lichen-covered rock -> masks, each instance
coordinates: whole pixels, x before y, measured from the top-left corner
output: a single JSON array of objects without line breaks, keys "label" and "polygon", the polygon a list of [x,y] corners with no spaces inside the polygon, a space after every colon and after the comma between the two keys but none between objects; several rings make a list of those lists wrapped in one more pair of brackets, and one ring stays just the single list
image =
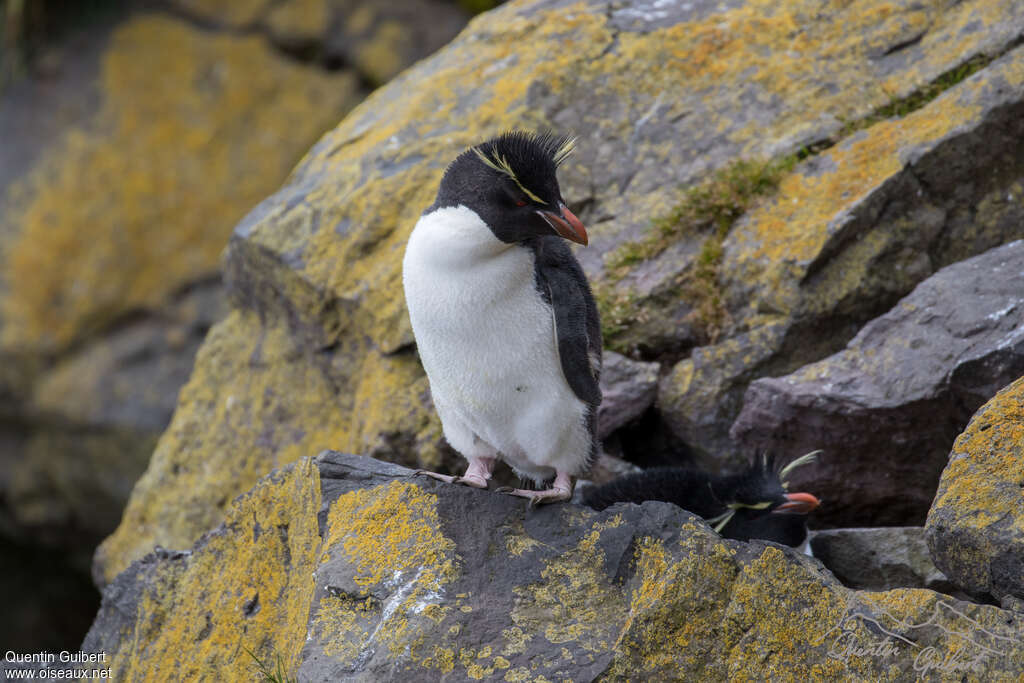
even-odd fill
[{"label": "lichen-covered rock", "polygon": [[173,412],[179,387],[187,380],[197,348],[211,325],[227,311],[218,273],[219,256],[235,221],[283,180],[302,151],[351,107],[359,93],[356,77],[305,68],[278,54],[259,38],[215,34],[158,13],[104,18],[103,24],[75,39],[50,79],[26,80],[7,93],[0,109],[0,135],[5,141],[0,166],[0,432],[15,434],[0,495],[9,531],[26,541],[55,543],[73,553],[93,546],[117,525],[126,499]]},{"label": "lichen-covered rock", "polygon": [[[608,341],[619,348],[641,348],[653,355],[684,351],[702,339],[684,283],[707,235],[683,234],[620,278],[604,270],[604,258],[625,243],[656,232],[650,219],[668,214],[679,200],[678,185],[694,182],[741,156],[777,157],[843,133],[842,121],[860,121],[895,98],[908,96],[976,57],[1006,53],[1024,25],[1024,7],[1013,1],[897,4],[882,1],[824,7],[809,0],[681,3],[513,2],[478,18],[453,43],[382,87],[312,149],[285,187],[253,211],[235,230],[224,266],[236,307],[257,312],[246,333],[259,336],[259,327],[289,331],[296,358],[336,386],[337,410],[346,416],[359,392],[373,411],[336,420],[335,447],[361,452],[380,444],[405,460],[437,461],[439,429],[428,403],[401,294],[400,263],[405,240],[449,160],[466,147],[508,127],[551,127],[580,134],[577,156],[563,168],[564,193],[592,232],[592,245],[578,253],[605,306],[625,297],[628,321]],[[1019,48],[914,114],[868,127],[783,177],[777,198],[739,223],[725,243],[719,277],[736,328],[722,332],[775,342],[756,353],[752,370],[744,353],[729,361],[735,375],[711,382],[729,392],[696,400],[679,390],[674,404],[723,413],[711,420],[679,414],[677,422],[702,425],[696,432],[724,438],[746,383],[766,372],[786,372],[838,349],[856,330],[844,322],[868,320],[939,266],[1004,242],[1019,229],[1019,205],[1001,201],[1019,178],[1024,65]],[[261,394],[232,394],[201,367],[192,384],[209,398],[189,411],[190,431],[171,427],[121,527],[102,552],[102,574],[108,579],[154,544],[196,537],[223,506],[222,492],[179,513],[150,511],[155,482],[172,498],[193,488],[170,464],[251,462],[251,476],[284,457],[257,438],[233,442],[234,421],[218,408],[232,395],[246,405],[263,401]],[[311,419],[297,409],[275,413],[273,430],[299,432],[324,418],[318,408]],[[164,513],[179,519],[168,526],[137,523]],[[918,176],[936,190],[916,195]],[[235,480],[236,493],[253,483],[252,477]],[[202,448],[193,448],[192,433],[204,434]],[[215,442],[227,450],[222,456],[206,451]],[[707,440],[691,445],[714,453]],[[931,226],[923,239],[915,223]],[[381,395],[404,398],[392,406]],[[245,359],[220,361],[241,368]],[[225,470],[211,478],[231,480]]]},{"label": "lichen-covered rock", "polygon": [[317,520],[321,497],[317,468],[307,459],[268,476],[261,485],[232,503],[227,523],[205,535],[192,550],[177,552],[160,549],[130,567],[105,593],[99,616],[82,645],[85,650],[108,653],[116,680],[145,680],[160,670],[160,676],[176,680],[216,679],[235,680],[252,677],[254,666],[245,649],[266,660],[278,655],[292,668],[305,640],[315,570],[322,560]]},{"label": "lichen-covered rock", "polygon": [[220,282],[215,280],[195,288],[165,305],[161,316],[142,316],[128,325],[119,327],[63,356],[49,370],[39,373],[24,410],[32,417],[32,428],[23,428],[23,442],[10,450],[5,470],[8,480],[0,482],[12,521],[11,533],[26,539],[62,547],[71,554],[77,548],[91,554],[96,544],[116,527],[131,490],[141,474],[161,432],[170,421],[182,385],[188,380],[196,352],[208,329],[226,310]]},{"label": "lichen-covered rock", "polygon": [[[730,447],[729,427],[739,412],[747,384],[757,376],[784,374],[841,348],[865,321],[880,313],[937,269],[1024,235],[1024,146],[1024,51],[1020,47],[919,110],[899,119],[886,120],[851,136],[800,166],[782,181],[775,197],[746,215],[725,240],[718,281],[739,335],[680,362],[679,369],[666,377],[661,390],[667,421],[698,449],[714,454]],[[705,379],[701,382],[685,381],[695,372]]]},{"label": "lichen-covered rock", "polygon": [[928,515],[926,527],[928,545],[936,565],[966,591],[1002,598],[1009,596],[1024,598],[1024,376],[1000,392],[980,409],[957,439],[941,477],[937,494]]},{"label": "lichen-covered rock", "polygon": [[354,103],[355,83],[351,76],[325,74],[303,69],[274,54],[259,38],[211,35],[161,15],[141,15],[117,27],[103,53],[96,88],[101,102],[98,112],[54,139],[34,167],[8,190],[3,218],[5,234],[0,351],[58,351],[133,309],[157,306],[188,284],[213,274],[231,226],[284,178],[303,149]]},{"label": "lichen-covered rock", "polygon": [[923,522],[953,441],[982,402],[1024,372],[1024,241],[1020,240],[944,268],[918,286],[889,312],[866,325],[843,351],[783,377],[757,379],[747,390],[744,406],[731,431],[734,438],[749,449],[801,453],[816,449],[825,451],[815,466],[793,473],[794,487],[809,487],[829,503],[821,509],[820,519],[832,524],[897,524],[907,520]]},{"label": "lichen-covered rock", "polygon": [[109,654],[117,681],[144,680],[156,670],[166,677],[235,680],[252,676],[257,666],[244,652],[303,681],[372,680],[693,680],[915,680],[1012,680],[1024,673],[1021,616],[994,607],[961,602],[924,589],[867,593],[843,588],[818,562],[781,545],[724,541],[699,519],[668,503],[622,504],[600,513],[568,504],[532,509],[514,498],[414,477],[409,470],[357,456],[326,453],[274,473],[233,504],[222,524],[186,552],[160,551],[134,563],[105,590],[103,605],[82,648]]},{"label": "lichen-covered rock", "polygon": [[329,65],[343,65],[359,74],[362,79],[375,86],[384,83],[410,64],[432,53],[453,38],[469,20],[471,11],[480,11],[487,8],[466,8],[448,0],[403,0],[399,2],[378,2],[364,0],[173,0],[173,4],[187,15],[219,26],[261,31],[276,45],[303,58]]},{"label": "lichen-covered rock", "polygon": [[936,568],[929,555],[923,527],[878,527],[817,530],[809,533],[810,546],[814,556],[847,587],[877,591],[897,588],[926,588],[947,594],[954,590],[953,584]]}]

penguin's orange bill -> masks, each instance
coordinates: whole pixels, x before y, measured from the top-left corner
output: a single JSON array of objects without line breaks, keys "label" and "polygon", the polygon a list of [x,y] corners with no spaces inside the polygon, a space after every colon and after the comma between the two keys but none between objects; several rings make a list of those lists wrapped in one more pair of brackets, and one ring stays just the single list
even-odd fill
[{"label": "penguin's orange bill", "polygon": [[820,501],[812,494],[800,492],[796,493],[784,494],[788,502],[782,504],[775,508],[772,512],[784,512],[804,514],[808,514],[820,505]]},{"label": "penguin's orange bill", "polygon": [[545,220],[561,237],[586,246],[588,242],[588,235],[582,223],[564,204],[559,204],[560,215],[548,210],[538,210],[538,212]]}]

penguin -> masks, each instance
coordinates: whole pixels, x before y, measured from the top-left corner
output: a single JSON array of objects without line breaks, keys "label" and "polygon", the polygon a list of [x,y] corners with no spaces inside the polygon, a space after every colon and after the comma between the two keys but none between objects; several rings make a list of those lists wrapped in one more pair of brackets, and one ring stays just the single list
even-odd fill
[{"label": "penguin", "polygon": [[800,548],[805,552],[808,535],[806,523],[807,515],[820,505],[820,501],[810,493],[788,493],[788,475],[796,468],[813,461],[820,451],[814,451],[798,458],[776,471],[773,458],[766,456],[754,460],[745,470],[733,475],[716,476],[699,470],[680,467],[659,467],[628,475],[599,486],[589,487],[583,492],[582,501],[586,505],[600,511],[618,502],[638,503],[649,500],[670,502],[703,518],[723,537],[744,541],[762,539]]},{"label": "penguin", "polygon": [[408,239],[403,261],[403,286],[413,332],[445,438],[469,463],[462,477],[419,471],[424,475],[450,483],[486,489],[497,459],[505,460],[520,477],[548,487],[538,490],[502,488],[497,491],[529,499],[531,505],[571,499],[576,477],[589,469],[598,455],[596,417],[601,398],[602,337],[597,307],[582,268],[570,250],[569,242],[587,246],[589,239],[584,225],[564,203],[555,172],[573,149],[574,141],[567,136],[511,131],[463,151],[445,170],[434,203],[424,211]]}]

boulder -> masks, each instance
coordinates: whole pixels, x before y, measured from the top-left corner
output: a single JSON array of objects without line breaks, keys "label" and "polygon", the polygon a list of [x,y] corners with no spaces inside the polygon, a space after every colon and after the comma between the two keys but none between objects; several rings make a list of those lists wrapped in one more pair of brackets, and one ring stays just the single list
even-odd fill
[{"label": "boulder", "polygon": [[233,224],[280,182],[317,135],[341,117],[360,95],[357,80],[352,74],[322,72],[292,63],[257,37],[214,33],[160,13],[111,14],[68,41],[49,74],[13,84],[0,107],[0,133],[5,141],[0,170],[0,431],[13,450],[4,453],[5,473],[0,479],[0,517],[4,530],[24,543],[49,543],[66,549],[72,557],[88,552],[118,524],[124,504],[175,407],[179,388],[188,378],[197,349],[209,328],[227,313],[218,260]]},{"label": "boulder", "polygon": [[598,413],[598,436],[603,439],[640,416],[653,404],[657,393],[658,364],[638,362],[612,351],[604,353],[600,385],[603,398]]},{"label": "boulder", "polygon": [[815,679],[958,680],[964,675],[1008,681],[1024,673],[1020,616],[994,607],[963,602],[921,588],[864,593],[845,588],[815,560],[774,543],[724,541],[699,519],[668,503],[622,504],[599,513],[567,503],[530,510],[524,501],[494,493],[437,483],[391,464],[329,452],[276,470],[230,506],[223,523],[185,551],[158,550],[133,563],[105,589],[102,605],[82,649],[107,653],[115,680],[135,680],[157,671],[174,680],[206,676],[229,681],[252,677],[262,668],[304,681],[442,679],[559,680],[660,680]]},{"label": "boulder", "polygon": [[[402,462],[443,467],[443,450],[401,296],[400,266],[405,240],[449,161],[461,150],[511,126],[579,132],[578,152],[561,173],[564,195],[592,233],[592,245],[578,252],[605,312],[606,338],[612,349],[674,361],[710,339],[689,298],[695,265],[710,237],[706,230],[682,230],[624,273],[607,266],[620,248],[663,234],[650,221],[671,214],[683,196],[678,186],[700,182],[744,157],[782,159],[808,147],[812,157],[781,175],[776,197],[752,208],[723,241],[716,277],[726,315],[717,344],[743,334],[766,347],[753,354],[726,354],[732,375],[712,382],[724,389],[698,401],[677,390],[678,405],[724,413],[708,422],[699,415],[677,415],[677,424],[714,424],[693,448],[715,456],[748,381],[765,374],[781,374],[840,349],[862,323],[882,312],[935,269],[1010,240],[1019,231],[1021,206],[1002,200],[1020,177],[1024,50],[1013,47],[1024,23],[1024,6],[1010,0],[896,5],[880,1],[827,9],[809,0],[680,3],[586,1],[573,4],[535,0],[507,4],[478,18],[454,42],[381,87],[310,151],[281,190],[258,206],[235,228],[225,261],[226,277],[236,313],[209,337],[219,350],[204,355],[119,528],[97,555],[96,575],[109,580],[156,544],[185,548],[224,512],[225,503],[276,464],[326,446],[357,452],[375,451]],[[254,339],[271,339],[290,354],[265,365],[251,361]],[[946,93],[916,100],[892,120],[879,120],[877,111],[935,87]],[[313,388],[308,401],[279,381],[302,376]],[[243,420],[224,408],[230,400],[270,422]],[[246,368],[247,379],[218,382],[224,367]],[[963,69],[981,69],[971,79],[949,78]],[[196,486],[196,471],[219,484]],[[187,509],[163,504],[187,498]]]},{"label": "boulder", "polygon": [[172,5],[178,11],[199,21],[225,28],[262,32],[279,48],[304,60],[318,62],[333,68],[341,66],[356,73],[370,85],[377,86],[389,80],[410,64],[434,52],[454,37],[467,22],[472,11],[480,11],[489,7],[470,8],[445,0],[407,0],[383,3],[366,0],[173,0]]},{"label": "boulder", "polygon": [[815,465],[794,473],[793,486],[810,488],[828,502],[820,508],[819,522],[836,525],[857,523],[891,525],[909,520],[923,522],[954,439],[980,404],[979,398],[992,394],[1024,373],[1024,239],[943,268],[916,288],[889,312],[867,324],[841,352],[783,377],[758,379],[749,386],[742,411],[732,429],[732,437],[747,448],[777,452],[825,451]]},{"label": "boulder", "polygon": [[953,593],[957,589],[935,566],[930,558],[923,527],[877,527],[818,530],[810,532],[810,546],[814,556],[847,587],[875,591],[889,590],[895,588],[926,588],[944,593]]},{"label": "boulder", "polygon": [[998,393],[978,411],[956,441],[940,480],[937,494],[927,517],[926,537],[935,565],[966,591],[977,594],[988,594],[998,599],[1024,599],[1024,376]]}]

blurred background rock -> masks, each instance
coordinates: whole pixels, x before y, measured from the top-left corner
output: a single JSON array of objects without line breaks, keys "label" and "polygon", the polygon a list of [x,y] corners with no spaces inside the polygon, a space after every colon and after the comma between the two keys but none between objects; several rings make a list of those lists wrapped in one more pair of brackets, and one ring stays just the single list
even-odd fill
[{"label": "blurred background rock", "polygon": [[279,187],[302,155],[372,89],[452,39],[474,13],[498,3],[475,0],[406,0],[386,3],[358,0],[178,0],[163,2],[120,0],[1,0],[0,5],[0,558],[0,644],[15,651],[77,649],[100,601],[88,575],[92,550],[119,522],[123,506],[171,415],[202,338],[226,310],[218,260],[234,225],[256,204]]}]

